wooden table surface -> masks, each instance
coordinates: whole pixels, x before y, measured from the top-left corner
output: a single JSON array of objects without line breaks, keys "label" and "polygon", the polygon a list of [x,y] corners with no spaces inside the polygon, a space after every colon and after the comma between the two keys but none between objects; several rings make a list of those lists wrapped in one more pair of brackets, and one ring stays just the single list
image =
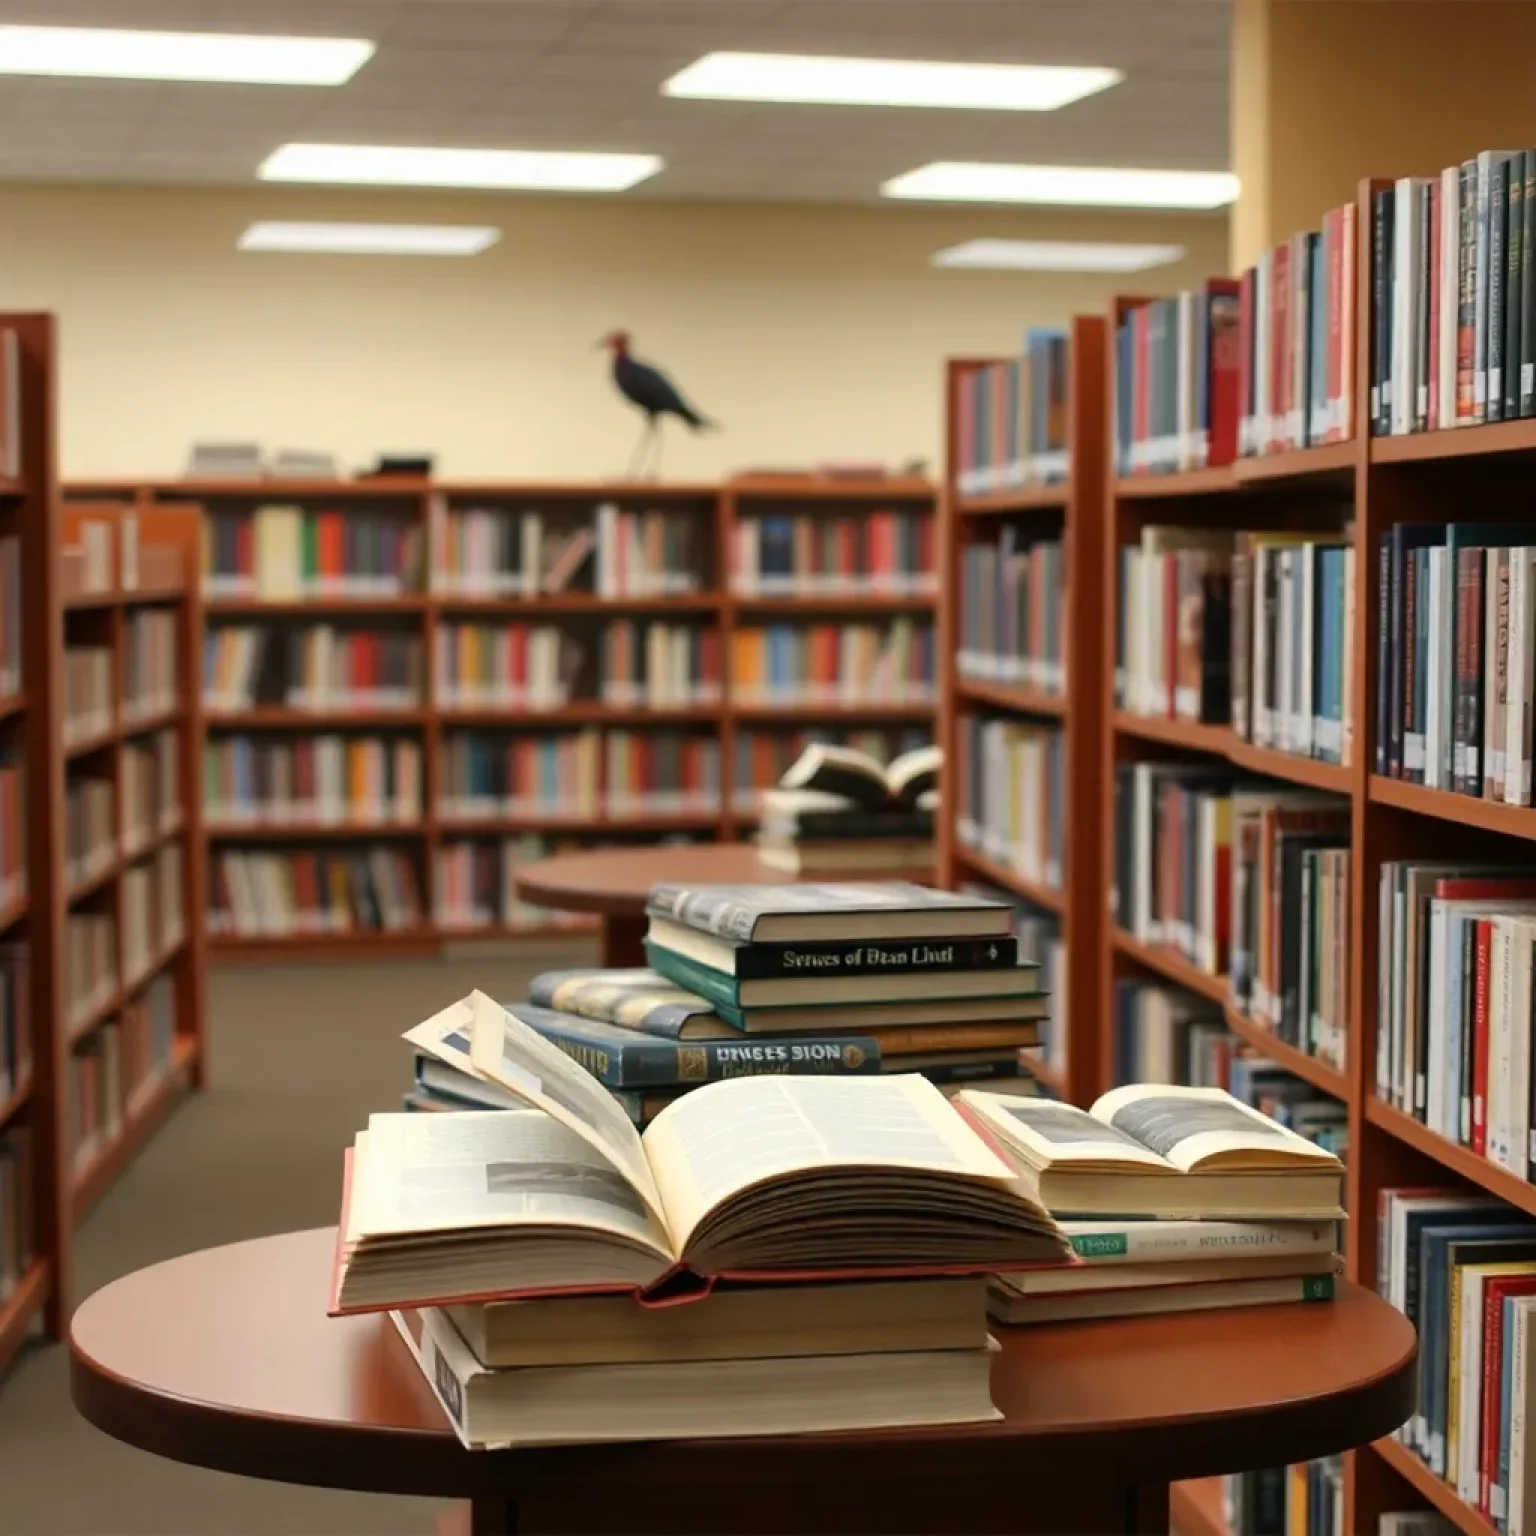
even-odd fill
[{"label": "wooden table surface", "polygon": [[[73,1398],[85,1418],[121,1441],[173,1459],[254,1477],[383,1492],[516,1501],[520,1529],[589,1529],[620,1512],[640,1529],[764,1529],[745,1508],[795,1489],[822,1511],[805,1529],[859,1528],[861,1509],[871,1528],[942,1528],[913,1513],[935,1497],[958,1529],[997,1529],[997,1515],[966,1505],[970,1492],[1046,1501],[1048,1484],[1082,1501],[1104,1482],[1164,1486],[1169,1481],[1309,1459],[1380,1437],[1405,1420],[1413,1403],[1414,1333],[1405,1318],[1373,1294],[1346,1283],[1336,1302],[1000,1330],[1002,1347],[993,1371],[993,1396],[1006,1418],[985,1425],[836,1435],[470,1452],[462,1448],[385,1316],[325,1317],[334,1228],[275,1236],[194,1253],[124,1277],[91,1296],[75,1313],[71,1333]],[[873,1489],[896,1490],[903,1515],[871,1514]],[[572,1512],[600,1490],[602,1514]],[[695,1515],[690,1522],[673,1505],[684,1495]]]}]

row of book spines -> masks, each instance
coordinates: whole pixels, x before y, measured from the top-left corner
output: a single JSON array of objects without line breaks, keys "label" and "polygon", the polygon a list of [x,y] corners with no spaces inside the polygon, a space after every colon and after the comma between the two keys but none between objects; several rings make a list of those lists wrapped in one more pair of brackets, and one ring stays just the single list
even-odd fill
[{"label": "row of book spines", "polygon": [[1241,1040],[1229,1030],[1216,1005],[1163,985],[1122,978],[1115,985],[1115,1083],[1158,1082],[1217,1087],[1230,1091],[1231,1063],[1244,1049]]},{"label": "row of book spines", "polygon": [[1023,681],[1022,668],[990,667],[989,661],[1038,660],[1059,666],[1063,652],[1065,580],[1064,545],[1054,541],[1040,541],[1014,552],[1007,534],[999,545],[978,543],[965,546],[962,553],[960,626],[962,649],[973,658],[974,674],[1009,681]]},{"label": "row of book spines", "polygon": [[1045,885],[1057,889],[1063,882],[1067,853],[1065,845],[1065,736],[1059,727],[965,715],[961,718],[958,736],[957,782],[959,789],[957,832],[967,845]]},{"label": "row of book spines", "polygon": [[72,911],[66,916],[64,977],[67,1021],[72,1025],[93,1009],[105,1003],[118,990],[120,974],[116,920],[110,913],[95,911]]},{"label": "row of book spines", "polygon": [[0,538],[0,701],[16,693],[22,685],[21,605],[22,601],[21,580],[20,539],[14,536]]},{"label": "row of book spines", "polygon": [[1400,525],[1384,535],[1378,548],[1379,580],[1376,645],[1378,673],[1375,771],[1409,781],[1515,805],[1531,805],[1532,696],[1531,658],[1536,639],[1536,546],[1483,547],[1490,538],[1527,535],[1526,528],[1455,525]]},{"label": "row of book spines", "polygon": [[70,1057],[70,1145],[77,1168],[105,1149],[122,1129],[126,1112],[141,1091],[162,1079],[172,1066],[176,1030],[175,991],[169,978],[156,978],[142,999],[130,1000],[117,1016],[104,1022],[78,1042]]},{"label": "row of book spines", "polygon": [[737,592],[771,594],[794,591],[808,586],[825,590],[906,590],[932,584],[935,570],[935,519],[931,511],[920,513],[875,512],[856,518],[812,516],[765,516],[740,523],[735,530],[731,582]]},{"label": "row of book spines", "polygon": [[1321,230],[1301,233],[1264,253],[1256,265],[1242,272],[1239,291],[1239,453],[1256,457],[1346,439],[1353,435],[1357,212],[1353,203],[1328,211]]},{"label": "row of book spines", "polygon": [[958,461],[962,490],[971,493],[1000,490],[1031,481],[1066,477],[1068,343],[1065,333],[1041,330],[1026,337],[1026,355],[987,364],[965,371],[959,379]]},{"label": "row of book spines", "polygon": [[397,849],[376,846],[342,853],[304,850],[280,853],[230,850],[210,860],[209,933],[253,936],[339,933],[351,931],[400,931],[420,927],[423,915],[412,858]]},{"label": "row of book spines", "polygon": [[205,742],[203,765],[204,802],[210,813],[236,820],[297,802],[347,809],[375,808],[409,820],[419,817],[423,791],[421,744],[411,739],[384,740],[327,735],[273,743],[244,737],[216,737]]},{"label": "row of book spines", "polygon": [[247,513],[212,513],[203,518],[203,588],[209,595],[238,595],[247,590],[261,592],[312,590],[338,593],[398,591],[419,583],[421,538],[410,517],[359,510],[310,512],[296,507],[258,507]]},{"label": "row of book spines", "polygon": [[931,625],[898,620],[888,625],[848,624],[789,625],[741,628],[732,633],[730,657],[733,688],[745,692],[769,687],[795,691],[820,685],[933,684],[936,677],[935,633]]},{"label": "row of book spines", "polygon": [[1485,151],[1432,177],[1404,177],[1373,195],[1371,428],[1377,435],[1396,435],[1536,415],[1536,207],[1536,152]]},{"label": "row of book spines", "polygon": [[7,1099],[18,1087],[31,1081],[34,1054],[33,1035],[30,949],[26,942],[13,941],[0,945],[0,1101]]},{"label": "row of book spines", "polygon": [[1114,380],[1114,413],[1117,473],[1125,476],[1229,465],[1237,453],[1239,362],[1236,335],[1239,321],[1238,280],[1213,277],[1200,289],[1134,306],[1117,328]]},{"label": "row of book spines", "polygon": [[173,846],[163,849],[153,860],[126,870],[123,877],[122,968],[130,983],[185,936],[185,916],[182,850]]}]

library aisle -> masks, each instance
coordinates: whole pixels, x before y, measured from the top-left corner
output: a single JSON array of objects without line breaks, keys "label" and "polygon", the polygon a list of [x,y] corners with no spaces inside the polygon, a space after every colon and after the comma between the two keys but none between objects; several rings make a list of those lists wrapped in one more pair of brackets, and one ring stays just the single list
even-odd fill
[{"label": "library aisle", "polygon": [[[478,985],[502,996],[522,996],[531,973],[547,965],[591,963],[591,940],[542,944],[524,960],[376,961],[366,966],[239,966],[214,971],[209,984],[210,1077],[205,1092],[189,1095],[80,1228],[75,1244],[78,1294],[88,1294],[124,1273],[195,1249],[284,1230],[327,1225],[335,1221],[336,1149],[372,1111],[396,1102],[410,1075],[410,1053],[397,1036],[449,998]],[[386,1536],[430,1530],[438,1503],[243,1480],[142,1454],[101,1434],[80,1418],[69,1401],[67,1349],[39,1347],[22,1351],[0,1392],[0,1483],[7,1495],[4,1529],[36,1536],[77,1536],[83,1532],[154,1530],[158,1536],[259,1536],[323,1530],[330,1536]]]}]

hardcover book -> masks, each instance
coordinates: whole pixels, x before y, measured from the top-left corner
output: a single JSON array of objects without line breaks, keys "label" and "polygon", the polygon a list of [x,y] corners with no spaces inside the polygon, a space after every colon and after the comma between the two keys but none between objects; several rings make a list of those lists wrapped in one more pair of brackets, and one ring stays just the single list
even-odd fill
[{"label": "hardcover book", "polygon": [[529,985],[529,1000],[538,1007],[618,1025],[670,1040],[728,1039],[740,1034],[713,1014],[710,1003],[695,992],[688,991],[653,970],[638,968],[546,971],[534,977]]},{"label": "hardcover book", "polygon": [[712,885],[692,889],[665,883],[652,887],[647,915],[722,937],[749,942],[778,942],[1003,936],[1011,930],[1011,909],[1006,903],[898,882],[859,884]]},{"label": "hardcover book", "polygon": [[918,807],[936,787],[942,755],[940,747],[932,746],[905,753],[886,767],[864,752],[848,747],[814,742],[779,780],[781,791],[816,791],[843,799],[851,807],[871,811],[894,806]]},{"label": "hardcover book", "polygon": [[914,1075],[839,1078],[770,1076],[713,1083],[680,1096],[641,1135],[605,1087],[582,1067],[484,994],[476,991],[411,1032],[414,1038],[467,1035],[474,1071],[525,1099],[529,1111],[373,1115],[347,1156],[331,1310],[349,1312],[493,1300],[525,1295],[626,1292],[680,1301],[704,1295],[718,1278],[765,1282],[983,1273],[1041,1263],[1075,1262],[1064,1236],[995,1149],[933,1085]]}]

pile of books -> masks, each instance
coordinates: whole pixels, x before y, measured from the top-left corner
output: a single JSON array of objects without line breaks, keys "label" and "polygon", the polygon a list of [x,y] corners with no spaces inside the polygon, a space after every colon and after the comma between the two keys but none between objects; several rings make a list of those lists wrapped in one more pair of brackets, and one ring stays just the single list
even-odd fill
[{"label": "pile of books", "polygon": [[959,1097],[962,1108],[977,1116],[1016,1162],[1027,1192],[1054,1215],[1083,1264],[1076,1268],[998,1274],[992,1284],[991,1315],[1005,1323],[1036,1323],[1330,1300],[1342,1266],[1338,1243],[1344,1168],[1339,1158],[1217,1088],[1140,1084],[1110,1090],[1087,1111],[1062,1104],[968,1090]]},{"label": "pile of books", "polygon": [[[1039,989],[1039,966],[1020,962],[1006,902],[890,884],[657,888],[652,892],[648,954],[655,969],[550,971],[533,978],[528,1001],[508,1005],[517,1018],[581,1064],[611,1091],[633,1123],[643,1128],[680,1095],[711,1081],[761,1074],[833,1077],[918,1072],[941,1086],[987,1080],[1021,1081],[1020,1050],[1035,1045],[1048,1000]],[[405,1104],[416,1111],[506,1107],[505,1095],[432,1048],[431,1039],[417,1044],[416,1083]]]},{"label": "pile of books", "polygon": [[756,1076],[709,1084],[670,1106],[642,1136],[594,1076],[485,994],[473,993],[407,1034],[417,1048],[502,1092],[512,1110],[451,1115],[375,1114],[348,1154],[331,1312],[386,1311],[467,1447],[826,1431],[992,1420],[986,1274],[1073,1261],[1064,1235],[996,1149],[935,1087],[914,1075],[851,1078]]},{"label": "pile of books", "polygon": [[887,766],[850,747],[818,743],[809,746],[773,788],[763,794],[757,842],[761,861],[770,868],[801,876],[865,874],[930,870],[935,861],[933,816],[942,750],[934,745],[904,754]]}]

